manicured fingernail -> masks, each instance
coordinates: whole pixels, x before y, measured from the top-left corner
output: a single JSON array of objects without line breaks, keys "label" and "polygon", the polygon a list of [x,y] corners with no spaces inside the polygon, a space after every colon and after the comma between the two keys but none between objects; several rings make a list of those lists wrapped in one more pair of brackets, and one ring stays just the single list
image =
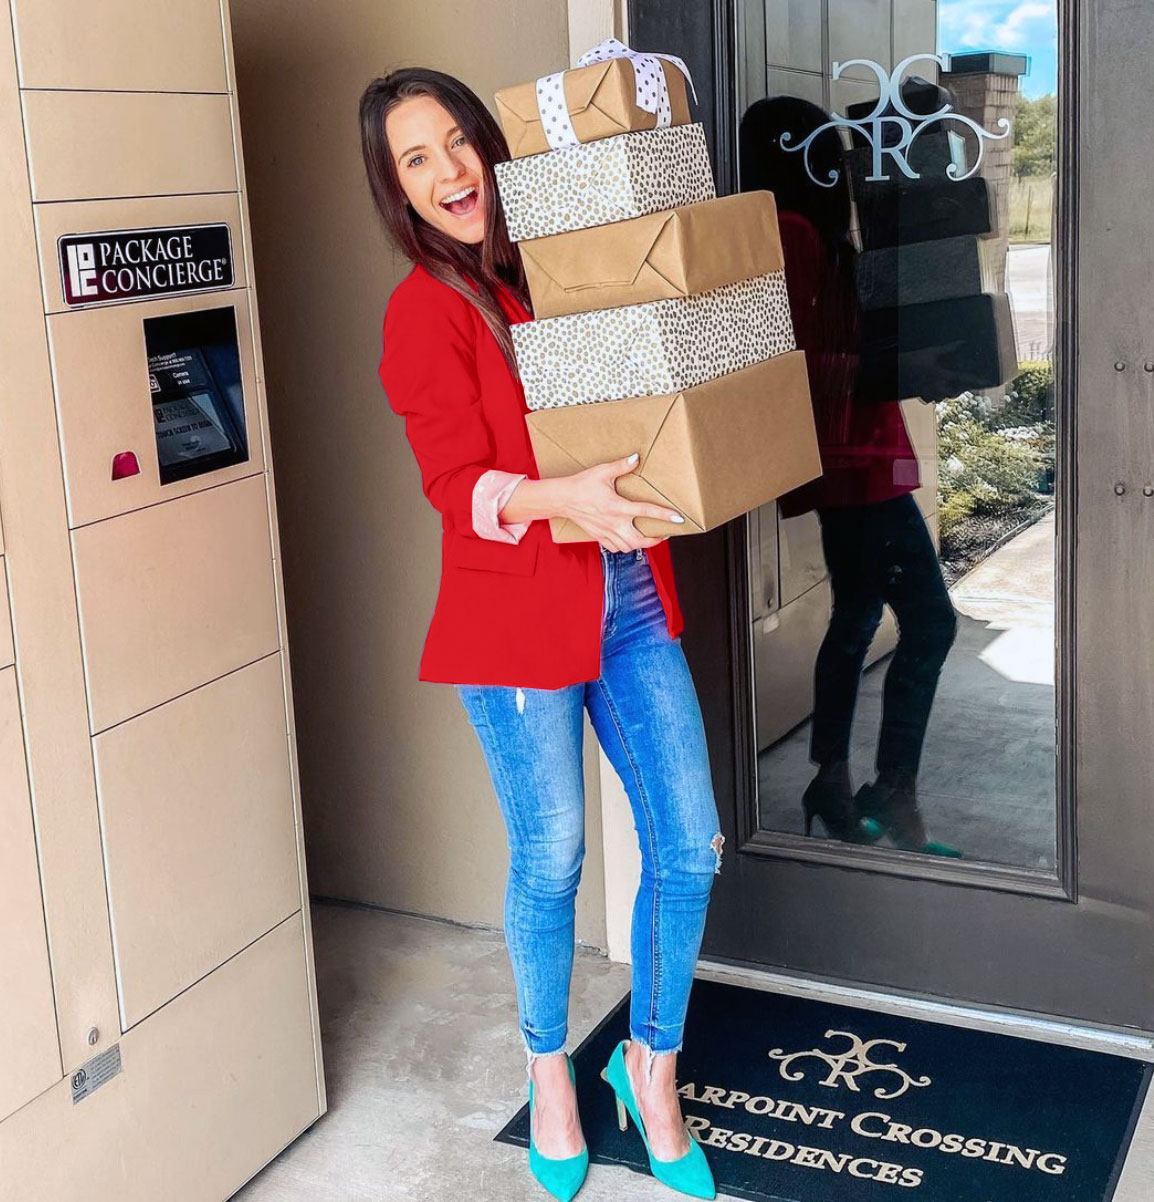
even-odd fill
[{"label": "manicured fingernail", "polygon": [[628,463],[636,463],[639,457],[639,453],[635,452],[628,457]]},{"label": "manicured fingernail", "polygon": [[674,514],[672,517],[672,521],[679,524],[684,523],[685,519],[682,515],[678,514]]}]

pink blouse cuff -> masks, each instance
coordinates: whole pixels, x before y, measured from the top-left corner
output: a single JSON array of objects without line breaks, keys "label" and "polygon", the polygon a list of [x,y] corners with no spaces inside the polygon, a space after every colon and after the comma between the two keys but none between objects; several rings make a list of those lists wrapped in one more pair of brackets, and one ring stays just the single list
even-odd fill
[{"label": "pink blouse cuff", "polygon": [[492,540],[514,544],[518,543],[528,529],[530,522],[503,523],[498,516],[519,483],[526,479],[526,475],[491,469],[482,474],[475,484],[472,495],[472,520],[474,532],[480,537]]}]

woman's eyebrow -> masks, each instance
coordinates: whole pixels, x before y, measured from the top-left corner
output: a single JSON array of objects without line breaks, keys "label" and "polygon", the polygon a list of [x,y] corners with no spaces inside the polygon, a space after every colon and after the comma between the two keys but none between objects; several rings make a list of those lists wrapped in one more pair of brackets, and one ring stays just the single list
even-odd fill
[{"label": "woman's eyebrow", "polygon": [[[424,150],[427,148],[422,144],[407,149],[397,156],[398,162],[409,154],[417,150]],[[451,138],[457,133],[461,132],[459,126],[454,126],[448,132],[446,137]]]}]

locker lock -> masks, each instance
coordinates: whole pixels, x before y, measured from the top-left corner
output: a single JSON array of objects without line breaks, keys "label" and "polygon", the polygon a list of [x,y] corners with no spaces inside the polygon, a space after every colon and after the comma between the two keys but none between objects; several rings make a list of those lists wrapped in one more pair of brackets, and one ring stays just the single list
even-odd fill
[{"label": "locker lock", "polygon": [[87,1035],[87,1041],[90,1046],[95,1046],[99,1041],[100,1036],[99,1029],[95,1026],[90,1029]]}]

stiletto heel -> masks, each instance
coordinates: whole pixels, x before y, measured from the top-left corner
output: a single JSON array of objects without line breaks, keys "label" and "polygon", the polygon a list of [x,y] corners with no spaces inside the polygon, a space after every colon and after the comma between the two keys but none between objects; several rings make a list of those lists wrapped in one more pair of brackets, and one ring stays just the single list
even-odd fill
[{"label": "stiletto heel", "polygon": [[613,1090],[617,1106],[619,1127],[624,1132],[627,1128],[627,1116],[631,1117],[641,1136],[647,1152],[651,1171],[656,1179],[670,1188],[693,1197],[707,1199],[716,1199],[716,1188],[708,1162],[698,1142],[691,1135],[689,1151],[683,1156],[673,1161],[658,1160],[652,1152],[628,1074],[624,1053],[627,1041],[621,1041],[615,1048],[607,1065],[600,1075]]},{"label": "stiletto heel", "polygon": [[[622,1100],[615,1095],[615,1100],[619,1130],[626,1133],[628,1124],[628,1112]],[[612,1087],[611,1083],[604,1068],[600,1073],[600,1078]]]},{"label": "stiletto heel", "polygon": [[820,774],[810,782],[803,795],[804,830],[807,837],[811,836],[814,817],[820,818],[829,838],[845,842],[866,843],[875,841],[868,830],[864,829],[854,808],[854,796],[847,780],[826,780]]},{"label": "stiletto heel", "polygon": [[[533,1082],[530,1075],[528,1090],[530,1128],[529,1161],[531,1172],[548,1193],[559,1202],[571,1202],[582,1186],[587,1174],[589,1162],[588,1146],[571,1158],[551,1158],[543,1156],[537,1149],[533,1134],[534,1094]],[[566,1053],[566,1059],[571,1082],[575,1085],[575,1072],[570,1058]]]}]

